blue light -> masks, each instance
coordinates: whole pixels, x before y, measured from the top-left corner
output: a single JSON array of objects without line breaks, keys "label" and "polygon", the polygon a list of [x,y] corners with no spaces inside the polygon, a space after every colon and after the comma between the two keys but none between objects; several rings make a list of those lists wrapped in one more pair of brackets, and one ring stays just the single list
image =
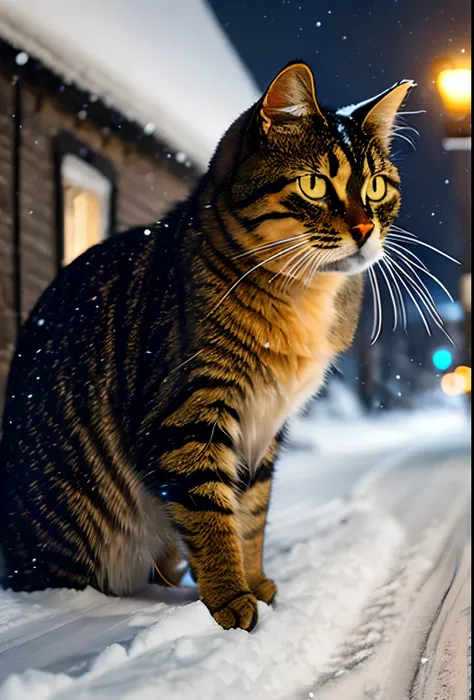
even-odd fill
[{"label": "blue light", "polygon": [[450,351],[446,349],[437,349],[434,353],[432,358],[435,368],[441,371],[447,370],[451,366],[453,361],[453,357]]}]

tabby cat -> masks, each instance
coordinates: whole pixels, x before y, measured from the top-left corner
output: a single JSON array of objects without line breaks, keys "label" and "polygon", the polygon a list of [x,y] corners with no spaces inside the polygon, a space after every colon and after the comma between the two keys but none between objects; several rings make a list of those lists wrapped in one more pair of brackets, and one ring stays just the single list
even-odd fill
[{"label": "tabby cat", "polygon": [[180,579],[178,563],[184,550],[203,602],[221,627],[251,630],[257,622],[257,600],[272,602],[277,587],[262,571],[262,548],[274,467],[286,419],[319,391],[329,364],[352,343],[361,305],[363,272],[382,256],[384,238],[400,207],[399,176],[390,158],[390,143],[397,111],[414,83],[404,80],[372,100],[334,112],[318,106],[311,69],[303,62],[292,62],[277,75],[259,102],[238,118],[222,138],[208,170],[191,196],[160,222],[116,236],[90,249],[63,270],[42,296],[24,326],[10,372],[3,425],[0,474],[0,531],[7,571],[4,584],[16,590],[93,586],[108,594],[123,595],[144,587],[155,570],[155,581],[175,585]]}]

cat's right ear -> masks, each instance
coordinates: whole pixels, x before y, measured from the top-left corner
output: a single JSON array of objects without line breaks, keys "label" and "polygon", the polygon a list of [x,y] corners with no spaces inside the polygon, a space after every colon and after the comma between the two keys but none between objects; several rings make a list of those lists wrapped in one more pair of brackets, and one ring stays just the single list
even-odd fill
[{"label": "cat's right ear", "polygon": [[318,115],[324,119],[317,102],[313,75],[308,65],[302,62],[293,62],[285,67],[274,79],[268,88],[259,104],[259,114],[263,131],[266,135],[273,125],[280,125],[285,122],[294,121],[309,115]]},{"label": "cat's right ear", "polygon": [[353,105],[339,110],[339,113],[351,117],[360,124],[362,128],[374,133],[388,149],[389,148],[394,134],[394,128],[398,110],[416,84],[414,81],[405,79],[394,85],[378,95],[357,105]]}]

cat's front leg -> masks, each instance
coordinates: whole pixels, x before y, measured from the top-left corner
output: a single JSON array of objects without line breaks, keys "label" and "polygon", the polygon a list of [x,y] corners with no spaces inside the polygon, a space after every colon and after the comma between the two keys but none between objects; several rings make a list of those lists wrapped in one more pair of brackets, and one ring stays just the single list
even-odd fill
[{"label": "cat's front leg", "polygon": [[[181,431],[175,431],[173,448],[162,455],[160,461],[170,477],[166,498],[170,514],[176,528],[183,538],[188,550],[190,566],[202,599],[216,621],[224,628],[240,628],[250,631],[257,623],[257,600],[249,588],[245,577],[242,551],[236,515],[238,504],[235,493],[236,455],[227,433],[216,425],[204,430],[202,424],[194,426],[188,425]],[[179,446],[175,439],[179,433],[183,434]]]},{"label": "cat's front leg", "polygon": [[272,603],[277,591],[277,587],[274,581],[266,577],[263,570],[263,549],[265,528],[269,505],[274,465],[278,449],[278,440],[274,439],[269,447],[265,456],[255,473],[252,485],[241,495],[239,514],[239,527],[243,553],[245,575],[250,589],[258,599],[268,604]]}]

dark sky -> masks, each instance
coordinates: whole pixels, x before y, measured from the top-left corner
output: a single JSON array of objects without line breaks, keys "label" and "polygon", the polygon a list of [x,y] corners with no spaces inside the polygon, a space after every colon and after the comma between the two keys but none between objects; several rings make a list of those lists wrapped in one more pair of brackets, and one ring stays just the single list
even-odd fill
[{"label": "dark sky", "polygon": [[[335,107],[360,101],[380,92],[402,78],[413,78],[419,86],[411,95],[407,110],[427,109],[428,114],[407,117],[420,133],[415,153],[398,139],[393,150],[403,151],[399,165],[403,182],[403,205],[399,223],[450,253],[459,255],[461,235],[452,181],[452,158],[442,150],[443,121],[441,107],[432,81],[431,66],[436,56],[460,55],[463,48],[470,56],[470,9],[468,0],[373,0],[260,0],[208,0],[227,34],[263,92],[277,71],[290,60],[297,58],[305,59],[313,68],[319,101]],[[456,295],[457,266],[427,252],[422,256]]]}]

